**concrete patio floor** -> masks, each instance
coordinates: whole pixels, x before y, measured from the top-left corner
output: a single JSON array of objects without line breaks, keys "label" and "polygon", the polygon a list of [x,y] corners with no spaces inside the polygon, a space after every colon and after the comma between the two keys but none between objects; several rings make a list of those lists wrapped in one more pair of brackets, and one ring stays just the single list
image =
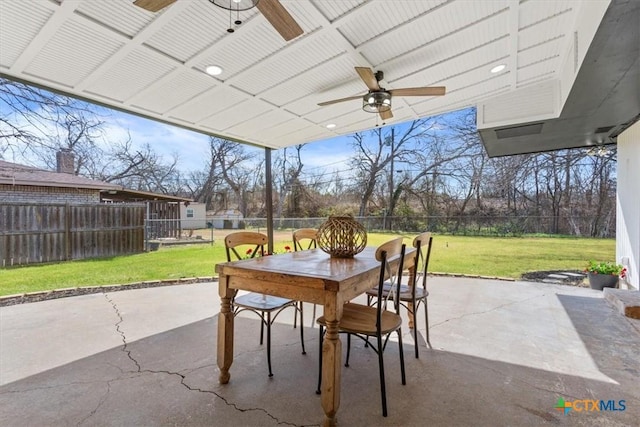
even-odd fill
[{"label": "concrete patio floor", "polygon": [[[298,331],[283,323],[291,323],[291,316],[284,317],[274,326],[273,379],[267,376],[265,348],[258,345],[259,323],[250,313],[236,320],[235,356],[229,385],[217,384],[216,337],[219,301],[216,282],[87,295],[0,308],[0,426],[108,426],[163,425],[224,426],[318,425],[324,416],[316,390],[318,327],[311,328],[311,304],[306,307],[305,333],[307,354],[301,356]],[[408,385],[401,386],[397,344],[391,343],[385,352],[389,417],[381,416],[376,354],[354,341],[350,368],[343,368],[341,403],[338,419],[341,426],[513,426],[564,425],[637,426],[640,415],[640,321],[623,317],[607,304],[599,291],[560,285],[442,277],[430,278],[430,349],[421,341],[420,358],[415,360],[409,328],[403,327]],[[604,411],[558,411],[554,407],[561,396],[565,401],[588,400],[614,400],[618,410],[623,399],[626,410]],[[418,327],[424,338],[424,313],[419,311]]]}]

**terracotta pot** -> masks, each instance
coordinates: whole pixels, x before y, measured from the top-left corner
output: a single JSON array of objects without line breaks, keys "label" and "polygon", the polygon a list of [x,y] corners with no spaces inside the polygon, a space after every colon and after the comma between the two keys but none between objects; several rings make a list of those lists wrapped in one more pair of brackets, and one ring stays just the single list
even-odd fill
[{"label": "terracotta pot", "polygon": [[601,274],[593,273],[589,272],[588,275],[589,284],[592,289],[603,290],[604,287],[608,287],[613,288],[617,287],[619,279],[618,275]]}]

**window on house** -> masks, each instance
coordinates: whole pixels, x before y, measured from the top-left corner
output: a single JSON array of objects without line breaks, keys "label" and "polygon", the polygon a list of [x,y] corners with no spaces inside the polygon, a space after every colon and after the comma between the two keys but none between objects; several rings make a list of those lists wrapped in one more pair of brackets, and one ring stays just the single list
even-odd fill
[{"label": "window on house", "polygon": [[192,209],[187,209],[186,212],[186,217],[189,218],[193,218],[194,216],[194,210]]}]

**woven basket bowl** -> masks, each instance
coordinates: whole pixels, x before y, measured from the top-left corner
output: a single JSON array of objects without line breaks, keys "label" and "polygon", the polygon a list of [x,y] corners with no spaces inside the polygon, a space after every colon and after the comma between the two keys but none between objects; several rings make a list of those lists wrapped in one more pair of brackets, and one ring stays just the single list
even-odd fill
[{"label": "woven basket bowl", "polygon": [[367,239],[367,235],[365,227],[350,216],[331,216],[318,228],[317,239],[317,244],[319,248],[334,258],[350,258],[365,249]]}]

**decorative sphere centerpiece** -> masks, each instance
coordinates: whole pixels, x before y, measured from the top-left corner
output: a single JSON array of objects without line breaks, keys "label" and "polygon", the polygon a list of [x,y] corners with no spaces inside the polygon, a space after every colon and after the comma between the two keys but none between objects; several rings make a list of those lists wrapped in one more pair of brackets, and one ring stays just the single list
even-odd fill
[{"label": "decorative sphere centerpiece", "polygon": [[331,216],[318,228],[317,237],[317,244],[319,248],[334,258],[351,258],[365,248],[367,241],[367,235],[365,227],[350,216]]}]

